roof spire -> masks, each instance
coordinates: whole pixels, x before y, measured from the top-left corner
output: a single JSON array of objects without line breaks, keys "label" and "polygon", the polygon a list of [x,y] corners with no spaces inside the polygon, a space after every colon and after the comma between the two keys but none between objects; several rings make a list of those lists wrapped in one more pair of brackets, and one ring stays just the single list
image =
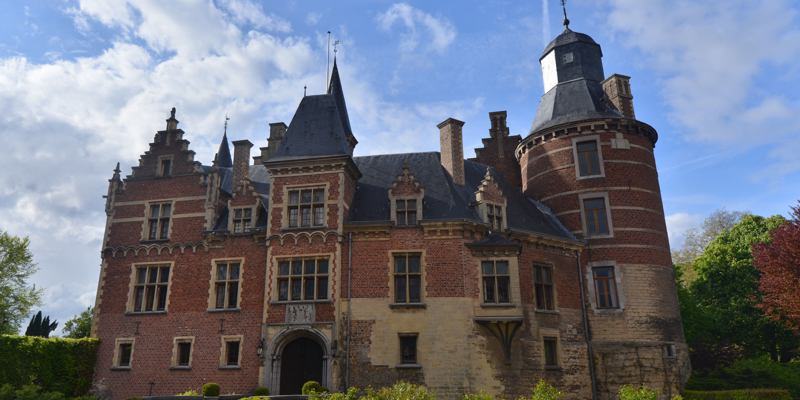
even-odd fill
[{"label": "roof spire", "polygon": [[226,114],[225,118],[224,131],[222,139],[215,160],[216,165],[220,167],[232,167],[233,164],[227,137],[227,122],[230,118]]},{"label": "roof spire", "polygon": [[224,136],[226,136],[227,130],[228,122],[230,119],[226,112],[225,116],[224,129]]},{"label": "roof spire", "polygon": [[569,30],[569,25],[570,21],[567,16],[566,5],[566,0],[561,0],[562,8],[564,16],[563,24],[566,30]]}]

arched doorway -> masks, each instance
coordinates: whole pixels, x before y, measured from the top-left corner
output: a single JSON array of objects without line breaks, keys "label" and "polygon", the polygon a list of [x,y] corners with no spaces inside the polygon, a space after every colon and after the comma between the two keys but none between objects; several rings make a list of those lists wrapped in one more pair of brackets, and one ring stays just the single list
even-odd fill
[{"label": "arched doorway", "polygon": [[300,394],[302,386],[306,381],[313,380],[319,382],[323,382],[322,376],[323,370],[323,348],[315,341],[305,337],[300,337],[287,344],[284,348],[281,355],[280,374],[280,394]]}]

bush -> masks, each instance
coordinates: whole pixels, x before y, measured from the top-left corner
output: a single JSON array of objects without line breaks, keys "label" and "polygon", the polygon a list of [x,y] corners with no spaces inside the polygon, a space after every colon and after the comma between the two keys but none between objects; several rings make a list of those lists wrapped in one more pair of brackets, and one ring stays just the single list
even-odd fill
[{"label": "bush", "polygon": [[684,397],[685,400],[758,400],[762,399],[781,400],[791,400],[792,398],[789,391],[782,389],[741,389],[737,390],[711,391],[685,390]]},{"label": "bush", "polygon": [[540,379],[532,391],[531,400],[557,400],[563,397],[562,393],[553,386],[549,384],[545,381]]},{"label": "bush", "polygon": [[178,393],[175,395],[181,397],[196,396],[200,396],[200,394],[197,390],[191,389],[189,389],[185,391],[180,393]]},{"label": "bush", "polygon": [[463,400],[495,400],[494,397],[485,392],[481,391],[477,393],[466,394],[463,396]]},{"label": "bush", "polygon": [[429,392],[424,386],[416,385],[406,382],[399,382],[390,387],[381,388],[378,392],[374,393],[373,395],[376,400],[435,400],[435,396]]},{"label": "bush", "polygon": [[3,361],[0,365],[0,382],[7,383],[18,388],[35,382],[43,392],[58,392],[68,396],[78,396],[86,394],[91,387],[97,348],[99,341],[91,338],[79,339],[28,337],[22,336],[0,335],[0,351]]},{"label": "bush", "polygon": [[619,393],[619,400],[657,400],[658,396],[655,391],[646,387],[634,387],[629,385],[625,385],[620,388]]},{"label": "bush", "polygon": [[323,386],[318,382],[311,380],[313,381],[308,381],[302,386],[301,393],[304,395],[308,395],[324,393],[328,392],[328,389]]},{"label": "bush", "polygon": [[685,389],[692,390],[724,390],[760,388],[767,389],[780,388],[788,390],[794,398],[800,398],[800,363],[796,362],[790,363],[780,363],[770,360],[767,356],[756,358],[738,360],[731,366],[710,371],[693,373]]},{"label": "bush", "polygon": [[259,386],[253,391],[253,395],[255,395],[251,397],[260,396],[269,396],[270,392],[270,391],[267,387],[263,387]]},{"label": "bush", "polygon": [[202,395],[205,396],[209,396],[214,397],[219,396],[220,392],[220,385],[216,383],[210,382],[209,383],[205,383],[202,387]]},{"label": "bush", "polygon": [[257,396],[253,396],[245,397],[238,400],[270,400],[270,398],[268,396],[264,395],[255,395]]}]

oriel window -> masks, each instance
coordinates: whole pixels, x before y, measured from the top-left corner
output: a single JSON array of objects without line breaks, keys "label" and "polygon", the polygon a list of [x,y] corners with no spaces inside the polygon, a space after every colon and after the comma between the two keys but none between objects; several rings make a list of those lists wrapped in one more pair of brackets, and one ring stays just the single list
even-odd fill
[{"label": "oriel window", "polygon": [[409,226],[417,224],[417,199],[397,199],[396,202],[396,221],[397,225],[404,226]]},{"label": "oriel window", "polygon": [[509,266],[507,261],[483,261],[481,264],[483,280],[484,303],[495,303],[499,304],[510,303],[510,281]]},{"label": "oriel window", "polygon": [[554,299],[553,269],[551,267],[542,265],[534,265],[534,281],[536,300],[536,308],[540,310],[555,310]]},{"label": "oriel window", "polygon": [[583,200],[585,224],[586,228],[586,236],[588,237],[602,235],[607,235],[610,233],[607,214],[605,198],[601,197],[596,198],[588,198]]},{"label": "oriel window", "polygon": [[241,270],[239,261],[234,262],[222,261],[215,264],[215,280],[214,284],[215,290],[215,309],[235,309],[239,306],[238,301],[240,282],[240,274]]},{"label": "oriel window", "polygon": [[233,208],[233,233],[242,233],[246,232],[250,230],[252,226],[252,208],[248,207],[241,208]]},{"label": "oriel window", "polygon": [[170,270],[170,265],[150,265],[136,267],[133,297],[133,312],[151,312],[164,311],[166,307]]},{"label": "oriel window", "polygon": [[322,187],[317,189],[290,190],[288,193],[289,197],[288,215],[289,219],[289,227],[308,227],[323,226],[325,223],[325,192]]},{"label": "oriel window", "polygon": [[578,159],[577,162],[579,170],[579,176],[584,177],[601,175],[599,154],[598,153],[598,144],[596,140],[591,140],[587,141],[579,142],[576,145],[577,155]]},{"label": "oriel window", "polygon": [[148,219],[148,233],[147,240],[164,240],[168,239],[170,218],[171,216],[171,203],[159,203],[157,204],[150,204]]},{"label": "oriel window", "polygon": [[278,297],[279,301],[305,301],[324,300],[328,298],[328,280],[329,262],[327,258],[298,258],[289,260],[280,260],[278,264]]},{"label": "oriel window", "polygon": [[412,304],[421,302],[421,285],[422,281],[421,264],[421,258],[420,254],[396,254],[394,257],[394,277],[395,303],[402,304]]},{"label": "oriel window", "polygon": [[593,267],[592,271],[595,289],[596,305],[598,309],[615,309],[619,307],[614,267],[608,266],[601,267]]}]

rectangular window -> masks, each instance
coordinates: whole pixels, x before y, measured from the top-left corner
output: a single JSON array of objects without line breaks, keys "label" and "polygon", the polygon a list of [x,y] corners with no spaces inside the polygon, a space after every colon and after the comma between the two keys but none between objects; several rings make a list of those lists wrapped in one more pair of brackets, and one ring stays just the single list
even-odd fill
[{"label": "rectangular window", "polygon": [[543,336],[543,342],[545,367],[558,367],[557,344],[557,337]]},{"label": "rectangular window", "polygon": [[596,304],[597,308],[602,309],[615,309],[619,307],[615,278],[614,267],[607,266],[605,267],[593,267],[592,271],[595,290]]},{"label": "rectangular window", "polygon": [[503,210],[501,206],[490,204],[486,204],[487,210],[488,223],[490,224],[492,230],[498,231],[502,230],[503,222]]},{"label": "rectangular window", "polygon": [[601,197],[596,198],[591,198],[583,199],[583,203],[585,216],[586,236],[608,235],[610,233],[606,209],[605,198]]},{"label": "rectangular window", "polygon": [[214,308],[219,309],[235,309],[239,306],[238,302],[240,283],[240,263],[237,261],[223,261],[215,263],[214,288],[215,286],[215,303]]},{"label": "rectangular window", "polygon": [[328,258],[307,258],[303,259],[280,260],[278,264],[278,283],[279,301],[303,301],[324,300],[328,298]]},{"label": "rectangular window", "polygon": [[130,368],[132,363],[133,339],[117,339],[116,343],[116,347],[115,351],[116,353],[114,358],[115,360],[113,367],[118,368]]},{"label": "rectangular window", "polygon": [[394,273],[395,303],[409,304],[421,303],[421,285],[422,281],[421,264],[421,256],[418,254],[394,254]]},{"label": "rectangular window", "polygon": [[404,226],[412,226],[417,224],[417,199],[398,199],[396,202],[396,221],[397,225]]},{"label": "rectangular window", "polygon": [[551,267],[542,265],[534,265],[534,281],[536,300],[536,308],[540,310],[555,310],[554,299],[554,285],[552,276],[553,270]]},{"label": "rectangular window", "polygon": [[194,338],[188,337],[183,337],[181,338],[175,338],[175,343],[172,366],[182,368],[189,368],[192,364],[192,343],[194,342]]},{"label": "rectangular window", "polygon": [[159,173],[160,176],[170,176],[171,174],[171,162],[172,160],[168,158],[164,158],[160,160]]},{"label": "rectangular window", "polygon": [[133,297],[133,312],[149,312],[164,311],[166,307],[170,270],[170,265],[149,265],[145,266],[136,266],[135,271]]},{"label": "rectangular window", "polygon": [[288,190],[289,200],[288,211],[289,221],[289,227],[302,227],[323,226],[325,223],[325,192],[323,188],[316,189]]},{"label": "rectangular window", "polygon": [[223,344],[222,351],[223,351],[221,359],[221,367],[240,367],[241,336],[222,337]]},{"label": "rectangular window", "polygon": [[400,342],[401,364],[417,364],[417,334],[400,334],[399,337]]},{"label": "rectangular window", "polygon": [[510,277],[508,261],[484,261],[481,263],[483,279],[484,303],[492,303],[503,304],[510,303]]},{"label": "rectangular window", "polygon": [[156,204],[150,204],[149,208],[148,223],[148,231],[147,240],[164,240],[168,239],[170,216],[171,218],[171,203],[158,203]]},{"label": "rectangular window", "polygon": [[233,233],[242,233],[246,232],[250,230],[252,226],[252,208],[248,207],[242,208],[233,208]]},{"label": "rectangular window", "polygon": [[578,162],[579,176],[584,177],[601,175],[597,141],[594,140],[593,140],[576,143]]}]

